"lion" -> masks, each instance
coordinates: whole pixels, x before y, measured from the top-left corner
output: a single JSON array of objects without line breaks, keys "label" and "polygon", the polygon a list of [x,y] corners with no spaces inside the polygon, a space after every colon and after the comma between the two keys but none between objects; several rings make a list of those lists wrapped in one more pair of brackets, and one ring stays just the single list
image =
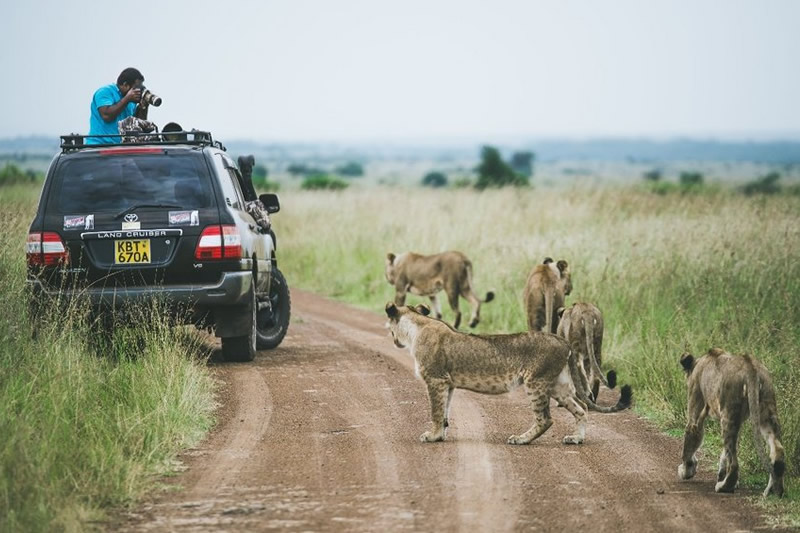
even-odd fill
[{"label": "lion", "polygon": [[385,274],[387,281],[395,287],[395,303],[399,306],[404,305],[407,292],[429,297],[436,317],[441,320],[442,315],[437,293],[444,289],[447,295],[449,304],[455,315],[454,326],[457,330],[461,322],[461,313],[459,307],[459,296],[468,300],[473,308],[469,324],[472,329],[479,323],[481,303],[488,303],[494,299],[494,291],[487,292],[485,299],[481,300],[474,292],[472,286],[472,262],[462,253],[455,250],[427,256],[411,252],[399,254],[388,253],[386,257]]},{"label": "lion", "polygon": [[602,360],[602,346],[604,331],[603,313],[592,303],[579,302],[566,309],[562,307],[557,310],[559,321],[556,333],[567,340],[572,350],[579,354],[589,381],[593,400],[597,400],[601,383],[612,390],[616,384],[616,372],[611,369],[605,377],[600,367]]},{"label": "lion", "polygon": [[[770,472],[769,482],[763,493],[765,497],[772,493],[782,498],[784,491],[783,477],[785,469],[784,450],[780,441],[781,429],[778,417],[774,387],[767,369],[762,363],[748,355],[735,356],[718,348],[712,348],[706,355],[695,359],[691,353],[685,353],[679,358],[686,375],[688,400],[687,419],[681,463],[678,468],[679,479],[687,480],[695,475],[697,467],[696,452],[703,440],[705,419],[709,415],[720,420],[724,446],[720,458],[715,492],[733,493],[738,480],[739,470],[737,456],[738,435],[742,423],[750,416],[757,451],[761,460]],[[762,436],[769,448],[769,460],[765,457]]]},{"label": "lion", "polygon": [[572,289],[571,276],[568,264],[565,260],[560,260],[555,264],[551,258],[547,257],[541,265],[537,265],[529,274],[524,291],[524,299],[528,321],[529,331],[557,332],[558,320],[557,309],[564,306],[565,296],[570,294]]},{"label": "lion", "polygon": [[614,412],[630,407],[632,396],[631,386],[624,386],[617,404],[610,407],[596,405],[588,396],[588,382],[582,367],[564,339],[556,335],[537,332],[496,335],[475,335],[459,332],[444,322],[427,316],[429,309],[421,304],[415,308],[399,307],[390,302],[384,308],[389,319],[388,325],[395,345],[400,348],[408,347],[415,360],[415,372],[427,384],[433,428],[419,436],[422,442],[445,441],[450,408],[454,390],[458,388],[486,394],[500,394],[508,392],[520,385],[524,385],[534,413],[533,425],[521,435],[511,435],[506,442],[510,444],[528,444],[548,430],[552,423],[550,415],[550,397],[554,399],[575,417],[577,433],[563,437],[564,444],[580,444],[584,442],[587,419],[587,406],[601,412]]}]

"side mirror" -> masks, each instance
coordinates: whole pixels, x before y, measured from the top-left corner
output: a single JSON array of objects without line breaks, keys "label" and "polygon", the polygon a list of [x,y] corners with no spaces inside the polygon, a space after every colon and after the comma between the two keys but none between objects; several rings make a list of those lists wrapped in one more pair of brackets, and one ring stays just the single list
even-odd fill
[{"label": "side mirror", "polygon": [[266,209],[269,214],[275,213],[280,210],[280,204],[278,195],[274,193],[264,193],[259,196],[259,199]]}]

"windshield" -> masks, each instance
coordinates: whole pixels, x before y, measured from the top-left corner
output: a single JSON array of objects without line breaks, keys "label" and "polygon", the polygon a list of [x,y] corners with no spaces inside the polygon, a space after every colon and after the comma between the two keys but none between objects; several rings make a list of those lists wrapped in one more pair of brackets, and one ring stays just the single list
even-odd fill
[{"label": "windshield", "polygon": [[55,194],[50,195],[55,199],[56,209],[62,213],[81,212],[118,212],[137,204],[175,204],[187,210],[212,206],[211,190],[205,161],[201,153],[160,153],[156,154],[141,154],[95,155],[62,161],[56,172]]}]

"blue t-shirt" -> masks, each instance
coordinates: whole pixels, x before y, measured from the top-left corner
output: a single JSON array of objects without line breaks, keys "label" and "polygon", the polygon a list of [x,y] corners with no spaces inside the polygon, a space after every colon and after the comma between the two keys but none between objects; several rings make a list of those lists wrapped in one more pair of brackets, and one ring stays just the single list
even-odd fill
[{"label": "blue t-shirt", "polygon": [[[134,116],[137,104],[134,102],[129,102],[118,116],[110,122],[104,121],[99,111],[99,107],[113,105],[119,102],[123,98],[116,84],[109,84],[98,89],[94,94],[90,107],[90,122],[89,135],[118,134],[118,122],[130,116]],[[121,140],[118,135],[113,137],[90,137],[85,140],[86,144],[98,144],[117,143]]]}]

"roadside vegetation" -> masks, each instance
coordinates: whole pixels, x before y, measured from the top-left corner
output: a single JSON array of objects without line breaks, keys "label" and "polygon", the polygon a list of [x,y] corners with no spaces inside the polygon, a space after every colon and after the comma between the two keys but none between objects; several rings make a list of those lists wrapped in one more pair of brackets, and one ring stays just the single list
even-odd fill
[{"label": "roadside vegetation", "polygon": [[[678,360],[684,350],[699,356],[714,346],[736,353],[749,353],[765,362],[775,378],[786,453],[789,503],[769,504],[798,515],[796,478],[800,472],[800,352],[800,196],[788,194],[746,196],[735,190],[706,186],[691,176],[676,186],[703,194],[654,194],[644,187],[541,189],[511,187],[485,190],[430,188],[347,190],[332,203],[329,196],[299,192],[286,193],[280,223],[282,264],[293,286],[305,288],[382,313],[394,293],[384,277],[385,255],[410,250],[427,254],[453,249],[464,251],[473,262],[476,291],[496,290],[495,301],[483,306],[478,332],[514,332],[526,329],[522,292],[528,272],[545,258],[566,259],[572,267],[574,288],[566,303],[585,301],[596,303],[605,315],[604,365],[616,368],[622,382],[633,384],[637,410],[677,437],[682,436],[686,405],[685,383]],[[740,435],[743,483],[764,489],[767,477],[757,460],[749,426]],[[710,424],[700,469],[715,471],[719,450],[718,425]],[[445,320],[453,321],[446,302],[442,305]],[[409,296],[409,304],[428,300]]]},{"label": "roadside vegetation", "polygon": [[153,488],[158,476],[172,470],[177,452],[196,443],[211,426],[214,406],[214,383],[205,365],[206,355],[196,336],[181,328],[166,328],[156,309],[143,309],[140,327],[119,330],[100,351],[90,334],[85,315],[79,308],[45,310],[43,324],[33,340],[24,285],[25,269],[24,245],[29,223],[35,211],[39,187],[5,187],[0,198],[0,281],[3,287],[3,304],[0,310],[0,422],[0,531],[83,531],[105,518],[104,510],[131,503]]}]

